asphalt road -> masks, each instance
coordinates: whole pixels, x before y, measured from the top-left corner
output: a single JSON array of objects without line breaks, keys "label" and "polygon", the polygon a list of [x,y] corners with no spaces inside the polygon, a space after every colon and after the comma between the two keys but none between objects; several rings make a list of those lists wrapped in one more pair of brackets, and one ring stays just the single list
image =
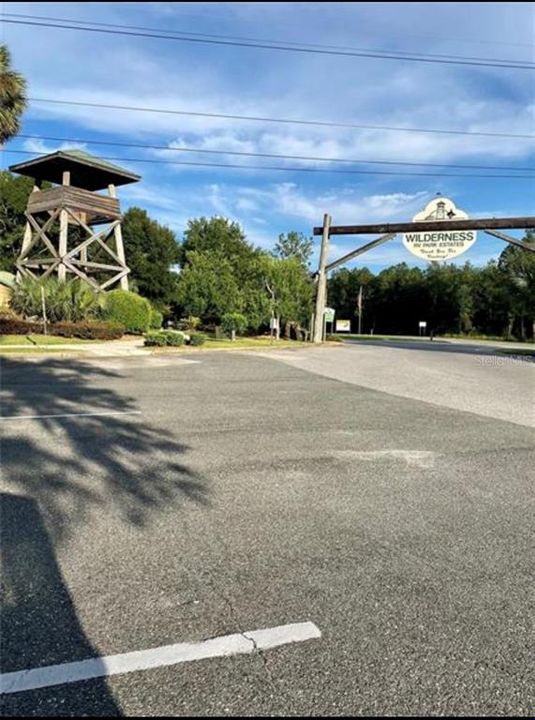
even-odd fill
[{"label": "asphalt road", "polygon": [[[322,631],[322,638],[255,654],[200,661],[5,696],[5,715],[534,715],[534,488],[535,446],[533,429],[523,424],[372,389],[357,383],[359,347],[273,354],[202,353],[194,363],[170,356],[153,359],[2,361],[2,417],[39,416],[34,419],[2,421],[2,538],[4,601],[1,662],[2,673],[310,620]],[[296,365],[315,362],[322,351],[325,364],[339,364],[345,352],[346,382]],[[510,365],[491,368],[497,377],[513,374],[518,398],[527,391]],[[450,355],[449,385],[455,395],[459,355]],[[473,364],[474,384],[482,382],[477,369],[490,369]]]},{"label": "asphalt road", "polygon": [[449,340],[411,340],[407,339],[393,340],[368,340],[349,339],[344,341],[347,344],[361,346],[400,348],[400,349],[415,350],[422,352],[443,352],[460,354],[501,356],[498,348],[489,344],[483,344],[460,342],[453,342]]},{"label": "asphalt road", "polygon": [[535,364],[532,357],[519,355],[500,355],[490,346],[478,348],[470,344],[405,341],[386,342],[376,341],[349,342],[331,348],[323,347],[310,349],[305,352],[271,353],[269,357],[308,371],[348,383],[406,398],[420,400],[443,407],[475,413],[493,418],[535,427]]}]

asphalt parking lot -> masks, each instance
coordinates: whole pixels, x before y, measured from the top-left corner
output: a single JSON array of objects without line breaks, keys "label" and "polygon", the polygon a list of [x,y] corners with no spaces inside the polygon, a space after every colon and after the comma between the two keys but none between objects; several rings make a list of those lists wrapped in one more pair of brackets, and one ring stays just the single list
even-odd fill
[{"label": "asphalt parking lot", "polygon": [[[251,651],[147,668],[2,695],[4,715],[533,715],[535,708],[534,615],[535,438],[528,408],[535,366],[479,363],[476,356],[436,353],[450,370],[441,374],[445,397],[416,398],[389,390],[391,362],[382,386],[365,387],[365,364],[379,366],[368,353],[382,349],[336,348],[284,353],[217,353],[92,361],[51,359],[35,361],[2,359],[2,507],[3,601],[1,670],[4,674],[238,635],[263,629],[310,622],[322,634],[268,649],[255,644]],[[452,401],[456,382],[469,383],[474,397],[483,392],[485,403]],[[514,416],[503,418],[508,405],[516,408]],[[423,359],[413,350],[416,367]]]}]

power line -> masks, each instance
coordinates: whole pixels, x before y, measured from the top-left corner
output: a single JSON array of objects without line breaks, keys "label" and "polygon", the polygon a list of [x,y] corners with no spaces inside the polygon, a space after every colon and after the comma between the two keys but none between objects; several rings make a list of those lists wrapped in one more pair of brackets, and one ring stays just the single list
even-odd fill
[{"label": "power line", "polygon": [[335,127],[349,129],[364,129],[403,132],[439,134],[502,138],[525,139],[535,139],[535,134],[519,134],[473,131],[435,129],[413,128],[379,125],[347,123],[328,121],[307,120],[236,115],[216,113],[136,106],[131,106],[68,100],[60,100],[48,98],[31,98],[27,99],[33,103],[45,103],[120,110],[197,117],[249,121],[324,127]]},{"label": "power line", "polygon": [[379,52],[333,50],[264,43],[182,36],[147,32],[111,29],[96,27],[79,26],[60,23],[26,20],[18,20],[6,18],[3,22],[20,25],[24,25],[118,35],[185,42],[261,49],[349,57],[355,57],[454,65],[524,70],[535,70],[535,64],[468,60],[424,57],[413,55],[396,55]]},{"label": "power line", "polygon": [[[170,165],[194,167],[211,167],[246,170],[253,170],[297,172],[342,174],[359,175],[380,175],[414,177],[447,177],[493,179],[522,179],[535,180],[535,175],[512,175],[500,174],[496,175],[484,174],[446,173],[426,173],[416,172],[410,173],[399,171],[378,171],[332,169],[258,165],[245,165],[225,163],[217,163],[182,161],[171,161],[142,158],[110,157],[101,158],[110,161],[135,162],[166,165]],[[4,152],[16,154],[35,155],[33,152],[20,150],[4,150]]]},{"label": "power line", "polygon": [[526,172],[534,172],[535,168],[529,167],[500,166],[418,162],[338,158],[329,158],[325,157],[277,154],[228,150],[221,150],[187,147],[171,147],[167,145],[161,145],[141,143],[130,143],[82,138],[75,138],[55,137],[40,135],[19,134],[17,137],[25,139],[32,139],[66,143],[67,142],[120,147],[137,148],[178,152],[210,154],[291,160],[298,160],[319,162],[378,165],[413,166],[418,167],[439,167],[461,169],[494,170]]},{"label": "power line", "polygon": [[[351,46],[329,45],[317,43],[305,43],[293,41],[285,41],[226,35],[195,32],[143,26],[109,23],[45,16],[10,13],[0,13],[4,17],[19,18],[42,21],[51,21],[61,23],[73,23],[77,26],[91,26],[95,28],[110,28],[126,30],[134,30],[163,33],[167,36],[186,36],[211,39],[243,41],[249,43],[266,43],[270,45],[280,43],[298,48],[323,49],[342,51],[351,51],[359,53],[383,53],[393,57],[407,55],[406,51],[398,51],[364,48],[356,48]],[[411,51],[411,56],[430,59],[466,60],[470,61],[510,63],[514,65],[523,64],[534,64],[529,61],[522,61],[499,58],[488,58],[442,54],[420,53]]]}]

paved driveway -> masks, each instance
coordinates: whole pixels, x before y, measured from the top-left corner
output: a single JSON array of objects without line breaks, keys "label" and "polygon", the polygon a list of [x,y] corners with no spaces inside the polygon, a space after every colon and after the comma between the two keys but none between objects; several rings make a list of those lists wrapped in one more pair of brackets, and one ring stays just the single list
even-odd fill
[{"label": "paved driveway", "polygon": [[[6,673],[219,638],[298,623],[313,623],[322,636],[251,652],[153,668],[5,695],[4,713],[19,715],[223,715],[533,714],[535,678],[533,565],[535,444],[532,427],[369,388],[297,367],[300,351],[291,360],[237,353],[203,353],[198,362],[173,357],[94,360],[2,361],[2,492],[2,534],[4,598],[2,672]],[[455,388],[458,375],[468,371],[453,358],[444,382]],[[527,388],[512,381],[520,399]]]}]

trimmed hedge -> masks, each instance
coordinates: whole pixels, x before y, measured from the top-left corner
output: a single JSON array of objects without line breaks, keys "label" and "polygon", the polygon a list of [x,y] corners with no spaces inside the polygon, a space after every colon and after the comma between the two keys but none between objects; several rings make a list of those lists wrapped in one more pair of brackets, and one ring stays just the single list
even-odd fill
[{"label": "trimmed hedge", "polygon": [[[120,338],[124,333],[124,327],[119,323],[107,321],[82,321],[80,322],[61,322],[48,324],[47,328],[48,334],[68,338],[93,339],[111,340]],[[13,317],[0,316],[0,335],[39,335],[44,334],[44,328],[42,323],[28,321]]]},{"label": "trimmed hedge", "polygon": [[114,290],[109,292],[105,295],[102,313],[104,318],[119,323],[124,326],[126,332],[136,334],[142,334],[148,331],[151,321],[152,308],[148,300],[133,292],[122,290]]},{"label": "trimmed hedge", "polygon": [[27,321],[17,317],[9,316],[0,316],[0,335],[18,335],[41,334],[43,333],[43,325],[37,322]]},{"label": "trimmed hedge", "polygon": [[70,338],[111,340],[121,338],[124,333],[124,326],[119,323],[110,321],[83,321],[75,323],[69,322],[55,323],[50,325],[49,332],[54,335]]},{"label": "trimmed hedge", "polygon": [[203,345],[206,341],[208,336],[205,334],[200,332],[190,333],[190,344],[193,346],[199,346]]},{"label": "trimmed hedge", "polygon": [[160,347],[167,346],[178,347],[184,345],[186,341],[186,339],[183,333],[179,331],[174,331],[169,330],[165,331],[152,331],[145,334],[144,346],[156,346]]},{"label": "trimmed hedge", "polygon": [[181,332],[177,331],[164,331],[163,334],[166,340],[166,345],[176,347],[184,345],[185,341],[185,337]]},{"label": "trimmed hedge", "polygon": [[144,341],[144,345],[149,347],[154,346],[161,347],[166,345],[167,343],[165,335],[161,332],[149,332],[145,334]]}]

